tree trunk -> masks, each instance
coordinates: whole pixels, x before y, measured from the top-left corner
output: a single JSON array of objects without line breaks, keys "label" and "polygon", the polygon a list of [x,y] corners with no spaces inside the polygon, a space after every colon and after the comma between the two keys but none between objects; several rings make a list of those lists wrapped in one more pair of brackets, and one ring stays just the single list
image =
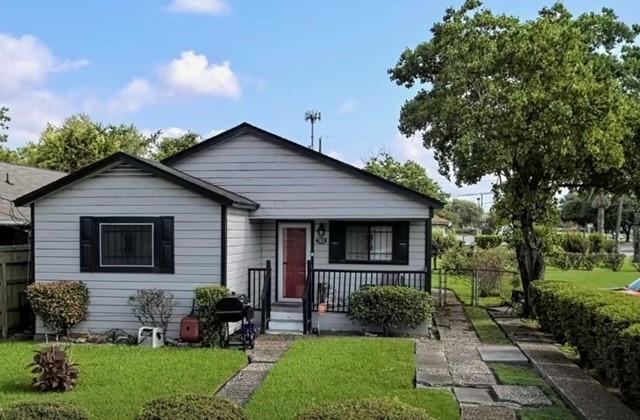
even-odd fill
[{"label": "tree trunk", "polygon": [[597,232],[603,234],[604,234],[604,228],[605,212],[605,208],[603,207],[598,207],[597,210]]},{"label": "tree trunk", "polygon": [[634,224],[632,229],[633,231],[633,262],[640,262],[640,212],[635,210],[634,215]]},{"label": "tree trunk", "polygon": [[522,240],[517,249],[517,257],[519,270],[525,299],[525,303],[523,309],[523,316],[528,318],[531,314],[531,307],[529,297],[529,287],[531,282],[544,278],[544,260],[541,247],[541,239],[536,236],[531,218],[527,217],[523,217],[521,221],[521,226]]}]

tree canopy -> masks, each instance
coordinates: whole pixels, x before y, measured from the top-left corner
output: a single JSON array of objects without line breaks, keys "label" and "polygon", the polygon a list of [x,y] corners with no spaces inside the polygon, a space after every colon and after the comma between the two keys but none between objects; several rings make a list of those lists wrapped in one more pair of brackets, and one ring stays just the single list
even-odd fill
[{"label": "tree canopy", "polygon": [[30,143],[18,151],[21,161],[28,165],[67,172],[72,172],[114,153],[120,151],[135,155],[144,155],[155,140],[156,135],[146,136],[132,125],[104,125],[90,119],[86,114],[72,116],[66,119],[60,127],[49,124],[41,134],[38,143]]},{"label": "tree canopy", "polygon": [[151,154],[154,159],[160,161],[198,143],[200,139],[200,135],[189,131],[188,133],[174,137],[162,137],[158,142],[156,149]]},{"label": "tree canopy", "polygon": [[637,114],[637,102],[626,87],[639,79],[635,75],[638,52],[633,43],[639,30],[620,21],[610,9],[575,17],[561,4],[542,9],[535,19],[525,21],[482,8],[479,0],[467,0],[460,9],[448,8],[442,21],[433,26],[431,39],[403,52],[395,68],[390,70],[391,80],[408,88],[420,85],[417,93],[401,108],[400,129],[406,137],[420,132],[425,147],[434,149],[441,173],[454,179],[459,185],[475,183],[488,174],[498,179],[493,188],[496,211],[520,231],[520,243],[517,248],[518,264],[525,293],[530,282],[544,276],[544,264],[541,239],[533,227],[550,219],[556,210],[555,197],[560,188],[608,187],[613,182],[609,174],[625,166],[626,147],[637,147],[630,139],[634,132],[634,120]]},{"label": "tree canopy", "polygon": [[450,221],[455,228],[480,228],[483,221],[483,216],[480,207],[474,202],[467,200],[454,198],[447,202],[444,207],[438,214]]},{"label": "tree canopy", "polygon": [[372,156],[365,164],[364,169],[369,172],[421,193],[443,201],[447,199],[448,195],[443,191],[438,183],[428,176],[426,169],[418,163],[409,159],[403,163],[397,160],[391,155],[385,152],[381,152],[376,156]]}]

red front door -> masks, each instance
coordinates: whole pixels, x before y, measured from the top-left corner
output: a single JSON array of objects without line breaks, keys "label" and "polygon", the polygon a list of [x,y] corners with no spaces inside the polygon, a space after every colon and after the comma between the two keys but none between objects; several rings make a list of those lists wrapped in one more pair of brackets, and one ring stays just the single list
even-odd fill
[{"label": "red front door", "polygon": [[304,290],[304,283],[306,275],[306,262],[307,232],[304,227],[285,227],[283,230],[283,263],[284,267],[283,274],[283,298],[302,298]]}]

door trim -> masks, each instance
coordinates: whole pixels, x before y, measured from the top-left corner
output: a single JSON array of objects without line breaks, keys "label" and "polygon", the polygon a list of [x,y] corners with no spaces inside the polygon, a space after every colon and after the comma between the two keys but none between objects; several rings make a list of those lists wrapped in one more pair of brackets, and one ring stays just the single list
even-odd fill
[{"label": "door trim", "polygon": [[[306,262],[311,261],[311,233],[312,235],[311,223],[305,222],[280,222],[278,225],[277,235],[278,239],[277,248],[278,263],[277,268],[277,291],[278,289],[277,297],[278,301],[287,302],[300,302],[303,300],[299,298],[287,298],[283,297],[284,291],[283,277],[284,275],[284,267],[283,248],[284,236],[283,232],[285,228],[304,228],[306,231]],[[305,262],[305,273],[308,268]]]}]

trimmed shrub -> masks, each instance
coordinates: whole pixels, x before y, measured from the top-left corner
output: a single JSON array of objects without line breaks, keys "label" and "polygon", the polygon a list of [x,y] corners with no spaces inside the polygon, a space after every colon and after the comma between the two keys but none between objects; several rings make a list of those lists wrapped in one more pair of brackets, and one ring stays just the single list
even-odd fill
[{"label": "trimmed shrub", "polygon": [[616,252],[616,242],[610,239],[605,239],[601,246],[601,251],[605,253],[611,253]]},{"label": "trimmed shrub", "polygon": [[350,311],[349,317],[353,320],[357,319],[364,322],[373,324],[381,328],[385,336],[389,335],[392,329],[405,327],[414,328],[431,317],[433,309],[431,295],[426,292],[403,286],[372,286],[362,288],[351,294]]},{"label": "trimmed shrub", "polygon": [[195,288],[195,302],[200,322],[200,333],[203,345],[213,347],[217,341],[220,325],[215,316],[215,309],[216,305],[221,298],[226,297],[230,295],[230,290],[223,286],[208,286]]},{"label": "trimmed shrub", "polygon": [[562,239],[562,246],[565,252],[570,253],[576,253],[585,254],[589,251],[590,242],[589,238],[579,233],[566,233]]},{"label": "trimmed shrub", "polygon": [[138,420],[192,420],[197,419],[220,420],[248,420],[240,407],[228,400],[219,397],[203,395],[190,394],[171,396],[156,399],[145,404],[136,418]]},{"label": "trimmed shrub", "polygon": [[463,247],[456,247],[448,250],[443,254],[442,254],[440,266],[443,270],[453,273],[461,273],[468,269],[471,265],[471,258],[469,253],[467,249]]},{"label": "trimmed shrub", "polygon": [[4,411],[0,412],[0,419],[5,420],[88,420],[89,416],[87,412],[69,403],[63,402],[27,401],[23,401],[9,406]]},{"label": "trimmed shrub", "polygon": [[605,290],[595,290],[578,286],[572,283],[553,281],[535,281],[531,287],[531,299],[534,311],[543,329],[550,332],[561,342],[566,342],[576,347],[580,355],[581,363],[588,367],[595,368],[598,373],[615,384],[619,385],[625,398],[630,401],[640,399],[640,369],[631,370],[628,363],[638,363],[637,349],[640,342],[637,335],[640,331],[640,327],[631,327],[635,324],[640,324],[640,301],[637,297]]},{"label": "trimmed shrub", "polygon": [[354,420],[430,420],[431,418],[423,410],[401,402],[395,399],[385,398],[372,398],[368,399],[339,401],[320,406],[314,407],[301,413],[296,416],[296,420],[341,420],[345,419]]},{"label": "trimmed shrub", "polygon": [[589,252],[594,253],[602,252],[604,243],[607,240],[603,233],[590,233],[587,237],[589,241]]},{"label": "trimmed shrub", "polygon": [[502,237],[499,235],[475,235],[475,243],[479,248],[486,249],[498,247],[502,242]]},{"label": "trimmed shrub", "polygon": [[143,326],[161,327],[166,333],[169,321],[172,315],[174,306],[173,296],[169,291],[158,289],[141,289],[129,297],[128,301],[133,313]]},{"label": "trimmed shrub", "polygon": [[34,311],[42,320],[46,327],[50,329],[57,334],[63,334],[68,335],[71,328],[79,322],[85,319],[89,302],[89,290],[83,282],[73,281],[57,281],[48,283],[35,283],[28,286],[26,291],[27,297]]},{"label": "trimmed shrub", "polygon": [[605,254],[602,262],[604,266],[610,269],[615,272],[619,271],[622,267],[626,258],[624,254],[618,253],[608,253],[610,254]]},{"label": "trimmed shrub", "polygon": [[441,254],[452,248],[459,247],[459,241],[454,232],[448,232],[443,229],[434,229],[433,232],[432,241],[434,254]]},{"label": "trimmed shrub", "polygon": [[27,367],[31,368],[31,373],[38,375],[33,378],[33,385],[42,391],[68,391],[74,388],[78,377],[79,371],[76,365],[70,360],[66,351],[61,349],[59,346],[54,345],[35,352],[33,362]]},{"label": "trimmed shrub", "polygon": [[505,247],[495,247],[488,249],[480,249],[475,251],[471,259],[471,268],[476,269],[478,278],[479,292],[481,297],[492,296],[499,296],[502,291],[502,280],[506,271],[512,270],[515,265],[515,252]]}]

